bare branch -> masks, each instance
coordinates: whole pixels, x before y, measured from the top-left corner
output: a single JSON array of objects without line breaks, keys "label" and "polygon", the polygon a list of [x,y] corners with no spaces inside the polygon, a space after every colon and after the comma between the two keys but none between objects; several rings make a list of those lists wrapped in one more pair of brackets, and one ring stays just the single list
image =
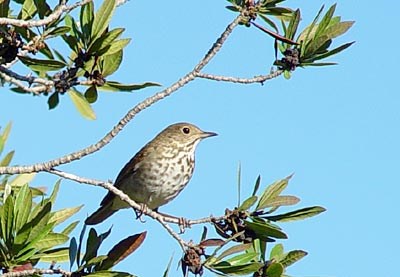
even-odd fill
[{"label": "bare branch", "polygon": [[276,70],[267,75],[264,75],[256,76],[252,78],[243,78],[227,76],[215,75],[203,73],[199,73],[195,76],[197,77],[211,80],[218,81],[231,82],[235,83],[248,84],[259,83],[263,84],[266,81],[277,77],[281,75],[283,72],[282,70]]},{"label": "bare branch", "polygon": [[205,56],[195,67],[195,68],[177,81],[169,87],[144,100],[131,109],[112,129],[112,130],[96,143],[78,151],[66,155],[62,157],[45,162],[26,166],[0,167],[0,174],[16,174],[38,172],[43,171],[47,171],[57,166],[77,160],[82,158],[99,150],[106,145],[140,112],[176,91],[195,79],[197,74],[202,70],[221,48],[224,43],[233,30],[240,22],[241,14],[230,23]]},{"label": "bare branch", "polygon": [[[48,92],[54,84],[54,82],[45,79],[32,77],[33,76],[22,76],[12,71],[1,65],[0,66],[0,75],[6,82],[11,83],[22,89],[27,92],[35,94],[38,94],[42,92]],[[24,85],[21,81],[27,82],[30,84],[36,83],[42,85],[32,87]]]},{"label": "bare branch", "polygon": [[45,26],[46,25],[58,20],[63,13],[67,13],[80,6],[82,6],[92,1],[93,0],[83,0],[74,4],[69,6],[67,5],[65,0],[63,0],[54,10],[49,16],[43,19],[39,20],[24,20],[9,18],[0,18],[0,25],[9,25],[28,28],[33,27]]},{"label": "bare branch", "polygon": [[1,275],[0,276],[3,277],[21,277],[37,275],[50,274],[60,274],[64,276],[68,277],[72,275],[72,273],[61,269],[29,269],[31,270],[27,270],[12,272],[8,272]]}]

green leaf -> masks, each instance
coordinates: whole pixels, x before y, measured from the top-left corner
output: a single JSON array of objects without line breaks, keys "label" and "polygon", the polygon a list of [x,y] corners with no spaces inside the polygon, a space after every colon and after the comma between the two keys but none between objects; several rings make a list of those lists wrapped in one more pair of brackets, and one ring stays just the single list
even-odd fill
[{"label": "green leaf", "polygon": [[279,263],[271,263],[267,268],[266,272],[266,276],[271,277],[281,277],[284,271],[284,270],[283,266]]},{"label": "green leaf", "polygon": [[251,243],[245,243],[243,244],[235,245],[229,248],[222,252],[219,256],[215,258],[214,263],[219,262],[217,261],[222,261],[222,259],[230,255],[247,250],[248,249],[251,247]]},{"label": "green leaf", "polygon": [[278,196],[276,197],[271,199],[265,203],[264,207],[273,207],[288,206],[297,204],[300,200],[300,199],[294,196]]},{"label": "green leaf", "polygon": [[169,271],[173,260],[173,256],[172,255],[167,265],[167,267],[164,272],[163,275],[163,277],[168,277]]},{"label": "green leaf", "polygon": [[10,1],[8,0],[4,0],[0,1],[0,17],[2,17],[7,18],[8,16],[9,9],[9,5]]},{"label": "green leaf", "polygon": [[61,233],[66,235],[70,235],[71,233],[76,227],[79,223],[79,221],[76,221],[71,223],[66,227],[65,227],[63,231]]},{"label": "green leaf", "polygon": [[293,250],[289,252],[278,262],[283,265],[284,269],[285,268],[293,264],[301,259],[307,255],[308,253],[302,250]]},{"label": "green leaf", "polygon": [[40,19],[44,19],[43,18],[51,13],[51,10],[49,6],[46,2],[47,1],[39,0],[34,0],[35,5],[37,9],[39,16]]},{"label": "green leaf", "polygon": [[291,72],[288,70],[284,70],[284,71],[283,75],[285,79],[289,80],[291,77]]},{"label": "green leaf", "polygon": [[88,236],[86,246],[86,250],[84,256],[82,260],[83,262],[87,262],[93,258],[97,256],[97,253],[99,246],[100,248],[101,240],[98,236],[96,230],[93,228],[92,227],[89,231],[89,235]]},{"label": "green leaf", "polygon": [[233,6],[226,6],[227,9],[232,11],[235,12],[239,12],[239,9],[237,7]]},{"label": "green leaf", "polygon": [[78,267],[81,266],[81,250],[84,236],[86,231],[87,226],[88,225],[84,224],[79,237],[79,241],[78,246],[76,258],[77,261],[77,265]]},{"label": "green leaf", "polygon": [[[31,256],[40,251],[40,250],[36,245],[36,244],[40,244],[41,239],[46,240],[46,237],[51,235],[51,231],[54,226],[51,224],[47,224],[49,225],[40,226],[40,232],[36,232],[35,231],[34,236],[31,236],[32,232],[31,231],[30,236],[27,241],[28,243],[20,250],[16,256],[18,260],[23,261],[23,259],[30,259],[32,258],[28,256]],[[35,250],[32,253],[31,249]],[[37,226],[33,227],[37,229]]]},{"label": "green leaf", "polygon": [[78,43],[78,39],[75,37],[71,35],[62,35],[63,40],[65,41],[71,50],[75,53],[79,53],[80,49],[80,47]]},{"label": "green leaf", "polygon": [[59,26],[61,27],[56,27],[52,29],[46,31],[44,35],[46,37],[54,37],[66,34],[66,33],[70,32],[71,28],[67,26]]},{"label": "green leaf", "polygon": [[89,103],[83,95],[79,92],[75,90],[71,89],[67,92],[76,108],[81,115],[85,118],[91,120],[97,119],[95,113]]},{"label": "green leaf", "polygon": [[21,11],[19,15],[19,18],[23,20],[27,20],[33,18],[33,17],[36,13],[37,9],[36,10],[36,6],[33,0],[25,0],[21,9]]},{"label": "green leaf", "polygon": [[323,54],[319,55],[313,57],[313,61],[316,60],[320,60],[336,54],[346,49],[352,45],[355,41],[348,43],[346,43]]},{"label": "green leaf", "polygon": [[47,104],[48,102],[48,107],[50,110],[55,108],[59,103],[59,94],[58,92],[54,92],[53,95],[52,93],[48,99]]},{"label": "green leaf", "polygon": [[87,44],[88,46],[91,39],[91,34],[92,26],[94,18],[94,5],[92,1],[91,1],[83,6],[82,5],[80,16],[80,20],[81,28],[83,35],[86,46]]},{"label": "green leaf", "polygon": [[105,255],[100,255],[95,257],[94,257],[87,261],[84,265],[80,267],[77,271],[82,271],[82,269],[87,268],[89,268],[93,266],[96,266],[96,269],[98,265],[102,264],[103,261],[107,259],[107,256]]},{"label": "green leaf", "polygon": [[270,260],[274,259],[278,261],[280,261],[281,258],[284,254],[284,249],[282,244],[280,243],[278,244],[276,244],[272,249],[270,253]]},{"label": "green leaf", "polygon": [[36,173],[23,173],[25,174],[20,174],[9,182],[11,187],[20,187],[32,181],[35,176],[36,176]]},{"label": "green leaf", "polygon": [[0,236],[4,241],[4,243],[9,247],[7,248],[11,249],[13,241],[12,237],[13,235],[14,219],[15,221],[14,214],[14,200],[12,196],[10,196],[6,198],[2,207],[0,219],[1,229],[1,236]]},{"label": "green leaf", "polygon": [[313,206],[315,207],[309,207],[278,215],[270,216],[263,217],[271,221],[280,222],[285,222],[299,220],[315,216],[325,211],[326,211],[326,209],[322,207],[318,206]]},{"label": "green leaf", "polygon": [[223,262],[223,263],[217,265],[213,265],[212,268],[213,269],[220,272],[234,276],[237,275],[246,275],[251,274],[259,270],[263,265],[262,263],[258,262],[254,262],[246,264],[239,265],[233,266],[228,264],[230,263]]},{"label": "green leaf", "polygon": [[55,49],[53,49],[55,56],[61,61],[65,63],[67,63],[66,59],[65,59],[61,53]]},{"label": "green leaf", "polygon": [[71,208],[65,208],[60,210],[53,213],[49,221],[51,223],[55,223],[53,224],[58,225],[66,220],[79,211],[84,205],[80,205],[82,206],[79,206]]},{"label": "green leaf", "polygon": [[269,202],[273,199],[275,198],[287,187],[289,179],[292,177],[290,176],[289,176],[285,178],[277,181],[267,187],[261,196],[257,206],[255,210],[261,210],[268,206]]},{"label": "green leaf", "polygon": [[[44,235],[45,235],[47,229],[47,233],[50,232],[50,231],[53,226],[54,225],[49,223],[49,219],[51,210],[51,202],[47,202],[45,205],[40,208],[38,213],[37,214],[32,220],[30,223],[32,228],[30,232],[29,239],[30,240],[37,240],[39,236],[40,237]],[[50,229],[48,228],[51,227]]]},{"label": "green leaf", "polygon": [[18,56],[18,57],[22,63],[30,68],[31,70],[36,71],[42,72],[53,71],[57,71],[67,66],[67,64],[57,60],[47,60],[30,58],[25,56]]},{"label": "green leaf", "polygon": [[270,19],[262,14],[258,14],[264,21],[278,33],[279,32],[278,28],[274,22]]},{"label": "green leaf", "polygon": [[[111,46],[114,41],[123,33],[125,29],[123,28],[116,28],[104,34],[95,40],[91,45],[88,50],[88,53],[92,53],[97,55],[101,55],[105,53]],[[119,49],[120,50],[123,48]]]},{"label": "green leaf", "polygon": [[77,247],[77,243],[75,237],[73,237],[70,242],[69,249],[69,253],[70,269],[70,271],[73,266],[78,252],[77,253],[78,248]]},{"label": "green leaf", "polygon": [[0,161],[0,166],[8,166],[10,163],[14,155],[15,151],[10,151],[10,152],[6,154],[4,158]]},{"label": "green leaf", "polygon": [[311,63],[302,63],[302,66],[326,66],[337,65],[337,63],[333,62],[313,62]]},{"label": "green leaf", "polygon": [[77,44],[74,49],[78,49],[83,47],[82,42],[83,36],[81,32],[79,31],[77,23],[76,23],[74,18],[70,15],[68,13],[65,17],[64,22],[65,20],[65,25],[70,28],[70,35],[75,38]]},{"label": "green leaf", "polygon": [[54,205],[59,191],[61,180],[60,178],[59,181],[58,179],[54,185],[53,190],[49,198],[48,199],[52,204],[53,205]]},{"label": "green leaf", "polygon": [[84,94],[84,96],[89,103],[91,104],[97,101],[98,96],[97,89],[95,85],[91,85],[93,86],[88,87]]},{"label": "green leaf", "polygon": [[143,89],[148,87],[157,86],[161,86],[160,84],[151,82],[147,82],[140,84],[123,84],[118,82],[112,81],[107,81],[103,86],[99,87],[99,89],[113,91],[130,91]]},{"label": "green leaf", "polygon": [[273,238],[283,239],[287,239],[287,235],[280,230],[280,228],[269,223],[265,222],[261,223],[262,222],[255,222],[245,221],[246,227],[246,229],[250,229],[251,230],[255,233],[256,237],[260,239],[260,240],[267,241],[272,237]]},{"label": "green leaf", "polygon": [[255,183],[254,189],[252,194],[253,196],[256,195],[257,192],[259,188],[261,180],[261,176],[259,174],[258,176]]},{"label": "green leaf", "polygon": [[324,16],[321,21],[318,25],[315,34],[315,38],[321,37],[319,36],[324,33],[325,30],[328,26],[329,25],[335,11],[336,7],[336,3],[330,7]]},{"label": "green leaf", "polygon": [[238,210],[243,211],[245,211],[252,207],[257,201],[258,199],[258,197],[254,195],[252,196],[251,196],[244,201],[243,202],[238,208]]},{"label": "green leaf", "polygon": [[299,36],[297,40],[300,44],[301,42],[301,47],[300,49],[301,55],[302,57],[307,49],[307,45],[309,42],[309,37],[313,37],[315,33],[316,29],[317,22],[324,8],[324,5],[323,5],[318,12],[312,23],[303,30]]},{"label": "green leaf", "polygon": [[[40,253],[39,257],[37,258],[40,258],[40,262],[44,262],[48,263],[57,262],[58,264],[63,263],[68,261],[69,257],[68,252],[69,254],[69,248],[67,247],[62,247],[64,248],[60,248],[48,250],[43,253]],[[34,259],[36,258],[35,254],[32,258]]]},{"label": "green leaf", "polygon": [[345,22],[341,22],[332,25],[327,28],[325,34],[331,39],[335,38],[343,34],[349,30],[347,29],[350,29],[354,23],[354,21],[343,21]]},{"label": "green leaf", "polygon": [[28,248],[30,249],[25,249],[25,251],[21,253],[19,253],[17,257],[16,255],[14,258],[14,263],[18,264],[19,263],[23,263],[27,261],[28,260],[32,259],[33,255],[37,252],[37,250],[33,248]]},{"label": "green leaf", "polygon": [[98,11],[95,13],[92,28],[92,34],[91,36],[93,40],[101,36],[108,26],[116,6],[115,0],[107,0],[102,2],[102,4]]},{"label": "green leaf", "polygon": [[10,123],[12,122],[8,123],[4,129],[4,130],[0,136],[0,154],[1,154],[4,148],[5,143],[6,143],[11,130],[12,124]]},{"label": "green leaf", "polygon": [[16,216],[15,227],[15,232],[18,233],[27,222],[31,211],[32,205],[32,192],[29,188],[28,184],[24,184],[20,189],[16,196],[15,204],[14,208],[14,212]]},{"label": "green leaf", "polygon": [[250,262],[255,261],[258,256],[258,253],[243,253],[230,258],[225,261],[229,263],[229,264],[233,266],[246,264]]},{"label": "green leaf", "polygon": [[301,17],[300,11],[298,8],[292,15],[290,22],[285,34],[285,37],[291,40],[293,40],[294,37],[296,33]]},{"label": "green leaf", "polygon": [[105,55],[111,55],[116,53],[122,50],[129,44],[131,40],[130,38],[125,38],[127,39],[122,39],[114,41],[104,54]]},{"label": "green leaf", "polygon": [[119,67],[122,61],[123,55],[123,54],[122,50],[119,51],[113,54],[109,55],[103,57],[102,69],[101,72],[104,77],[106,77],[110,75],[116,71]]},{"label": "green leaf", "polygon": [[61,245],[68,241],[69,237],[63,234],[55,233],[48,233],[47,235],[40,240],[35,243],[34,246],[37,250],[46,250],[52,248],[56,246]]}]

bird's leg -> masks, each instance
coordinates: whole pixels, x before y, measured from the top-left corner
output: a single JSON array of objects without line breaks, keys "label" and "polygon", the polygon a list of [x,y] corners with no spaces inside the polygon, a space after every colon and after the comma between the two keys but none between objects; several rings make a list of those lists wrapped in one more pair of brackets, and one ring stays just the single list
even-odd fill
[{"label": "bird's leg", "polygon": [[134,209],[136,215],[136,219],[139,219],[141,223],[143,223],[146,221],[141,217],[143,216],[143,212],[147,207],[145,203],[140,203],[140,207],[141,206],[139,210],[138,209]]},{"label": "bird's leg", "polygon": [[158,211],[158,210],[154,210],[157,212],[161,215],[167,218],[173,219],[177,219],[178,220],[178,224],[180,229],[180,234],[182,234],[184,233],[186,228],[190,228],[191,226],[186,218],[182,217],[179,217],[167,214]]}]

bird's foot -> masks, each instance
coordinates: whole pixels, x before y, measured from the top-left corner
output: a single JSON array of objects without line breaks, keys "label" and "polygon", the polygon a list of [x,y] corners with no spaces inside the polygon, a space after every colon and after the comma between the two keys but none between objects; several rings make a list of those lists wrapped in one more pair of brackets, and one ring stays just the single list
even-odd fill
[{"label": "bird's foot", "polygon": [[140,220],[141,223],[144,223],[145,221],[143,218],[144,210],[148,208],[147,207],[146,204],[142,203],[139,205],[141,206],[139,210],[138,209],[134,209],[136,215],[136,219],[139,220]]},{"label": "bird's foot", "polygon": [[179,222],[178,224],[180,229],[180,234],[183,234],[184,233],[186,228],[190,228],[191,226],[188,219],[187,219],[183,217],[180,217],[178,218]]},{"label": "bird's foot", "polygon": [[190,228],[191,226],[188,219],[187,219],[183,217],[179,217],[171,215],[157,211],[159,214],[168,219],[178,220],[179,230],[180,228],[180,234],[182,234],[184,233],[186,228]]}]

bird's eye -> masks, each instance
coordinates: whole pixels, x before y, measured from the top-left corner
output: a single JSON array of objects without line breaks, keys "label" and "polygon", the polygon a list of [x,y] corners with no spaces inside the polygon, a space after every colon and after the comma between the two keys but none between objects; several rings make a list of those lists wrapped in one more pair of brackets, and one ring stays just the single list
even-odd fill
[{"label": "bird's eye", "polygon": [[184,127],[182,130],[183,133],[185,134],[189,134],[190,133],[190,129],[188,127]]}]

